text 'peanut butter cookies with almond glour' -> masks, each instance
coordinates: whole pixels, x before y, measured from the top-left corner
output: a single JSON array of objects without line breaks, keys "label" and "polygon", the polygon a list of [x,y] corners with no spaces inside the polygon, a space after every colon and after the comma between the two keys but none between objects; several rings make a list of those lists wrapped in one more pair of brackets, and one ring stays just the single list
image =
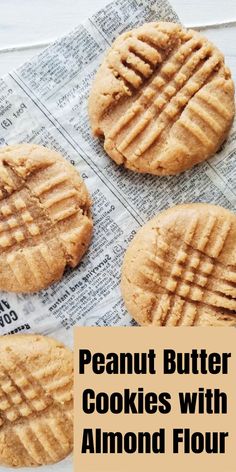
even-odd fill
[{"label": "text 'peanut butter cookies with almond glour'", "polygon": [[139,324],[153,326],[236,326],[236,216],[226,209],[211,204],[193,204],[179,205],[161,213],[150,221],[140,229],[127,250],[124,260],[122,274],[122,292],[127,309]]},{"label": "text 'peanut butter cookies with almond glour'", "polygon": [[29,467],[58,462],[64,458],[73,450],[73,353],[62,344],[46,336],[32,335],[10,335],[0,337],[0,465],[15,467]]},{"label": "text 'peanut butter cookies with almond glour'", "polygon": [[89,112],[93,133],[104,138],[104,147],[107,153],[116,163],[134,171],[162,175],[177,174],[208,158],[216,152],[227,136],[234,116],[234,87],[229,70],[225,65],[223,56],[217,48],[198,32],[183,29],[179,24],[159,22],[146,24],[119,36],[110,49],[98,71],[93,84],[89,100]]},{"label": "text 'peanut butter cookies with almond glour'", "polygon": [[46,287],[55,281],[61,279],[66,266],[75,267],[85,252],[90,242],[92,230],[92,220],[90,214],[91,201],[86,188],[76,169],[58,153],[41,146],[35,145],[24,144],[0,148],[0,290],[19,292],[33,292]]}]

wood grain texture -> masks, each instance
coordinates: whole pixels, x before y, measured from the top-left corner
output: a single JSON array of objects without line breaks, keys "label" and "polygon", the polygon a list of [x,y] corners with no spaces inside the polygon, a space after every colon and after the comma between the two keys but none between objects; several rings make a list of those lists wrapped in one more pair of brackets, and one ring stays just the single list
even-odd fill
[{"label": "wood grain texture", "polygon": [[[21,44],[38,43],[44,41],[49,41],[68,32],[94,12],[106,4],[110,0],[90,0],[89,2],[85,0],[49,0],[20,0],[10,0],[0,0],[1,15],[0,18],[0,49],[14,45]],[[213,23],[236,20],[236,9],[235,0],[225,0],[222,7],[222,0],[172,0],[171,3],[179,15],[182,21],[186,26]],[[236,81],[236,45],[235,40],[236,30],[236,26],[227,28],[220,28],[220,35],[219,30],[213,29],[208,29],[203,32],[225,53],[227,64],[231,67],[234,79]],[[30,48],[23,51],[17,51],[5,53],[0,53],[0,77],[15,68],[41,50],[41,48],[31,50]]]}]

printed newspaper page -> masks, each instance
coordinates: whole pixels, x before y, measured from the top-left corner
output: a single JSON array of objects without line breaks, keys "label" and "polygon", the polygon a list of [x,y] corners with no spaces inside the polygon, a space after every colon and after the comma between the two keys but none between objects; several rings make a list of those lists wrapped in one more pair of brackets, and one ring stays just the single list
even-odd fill
[{"label": "printed newspaper page", "polygon": [[120,295],[120,270],[125,249],[139,227],[159,211],[178,203],[199,201],[216,203],[230,209],[234,208],[236,200],[235,168],[232,157],[236,150],[236,131],[234,127],[227,142],[214,158],[178,176],[168,177],[159,177],[134,173],[117,166],[104,152],[102,144],[91,135],[87,110],[87,100],[92,80],[107,48],[120,33],[144,22],[157,20],[178,21],[178,17],[166,1],[119,0],[108,5],[70,34],[57,41],[43,52],[0,81],[0,145],[4,145],[24,142],[41,144],[59,151],[79,170],[92,196],[93,202],[94,236],[88,252],[77,269],[68,271],[61,281],[48,289],[34,295],[18,295],[2,293],[0,323],[2,334],[33,331],[55,335],[72,346],[72,326],[77,324],[105,326],[118,325],[129,325],[133,323],[126,311]]},{"label": "printed newspaper page", "polygon": [[[102,144],[91,135],[87,111],[87,100],[92,80],[106,50],[118,34],[143,22],[163,19],[169,21],[178,21],[178,17],[166,1],[119,0],[108,5],[70,34],[56,42],[42,53],[0,81],[0,146],[24,142],[40,144],[59,151],[79,170],[92,196],[93,204],[94,236],[88,252],[76,270],[68,270],[61,281],[48,289],[34,295],[18,295],[2,293],[0,320],[1,334],[25,332],[36,332],[55,336],[72,347],[73,333],[72,327],[77,324],[106,326],[107,325],[129,325],[133,322],[125,310],[120,294],[120,269],[125,249],[139,227],[159,210],[180,199],[184,199],[183,191],[184,177],[181,184],[171,180],[133,174],[118,167],[105,155]],[[198,190],[193,197],[193,184],[189,184],[187,199],[198,198]],[[222,199],[223,195],[216,186],[215,190],[218,199]],[[198,189],[199,176],[195,175],[192,179]],[[175,194],[175,187],[179,186],[178,194]],[[205,181],[204,188],[209,186]]]}]

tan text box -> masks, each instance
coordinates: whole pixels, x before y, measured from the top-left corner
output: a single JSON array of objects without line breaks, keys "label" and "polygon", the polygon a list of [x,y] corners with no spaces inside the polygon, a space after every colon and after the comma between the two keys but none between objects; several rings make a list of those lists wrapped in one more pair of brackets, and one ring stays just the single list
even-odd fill
[{"label": "tan text box", "polygon": [[[236,429],[235,361],[236,357],[236,330],[232,328],[104,328],[85,327],[87,328],[75,328],[75,442],[74,459],[76,472],[124,472],[149,470],[149,472],[160,470],[181,472],[205,470],[214,470],[214,472],[235,472],[236,455],[235,451]],[[103,373],[97,374],[93,373],[92,358],[96,369],[114,370],[115,364],[110,362],[113,358],[103,361],[98,353],[106,357],[108,353],[115,353],[121,361],[120,353],[143,353],[147,353],[146,364],[149,369],[147,374],[121,374]],[[179,404],[179,392],[197,392],[197,411],[193,414],[181,414]],[[130,406],[127,391],[136,392],[136,402],[139,408],[142,403],[142,396],[148,407],[148,413],[126,413],[122,411],[126,389],[126,408]],[[84,413],[82,407],[82,398],[89,389],[94,391],[100,413]],[[169,373],[164,374],[164,357],[166,361],[166,369],[183,368],[201,372],[188,374]],[[84,374],[79,374],[79,350],[90,350],[91,356],[91,363],[85,351],[83,353],[85,361]],[[113,395],[113,413],[102,413],[107,407],[105,403],[115,391],[119,397]],[[125,443],[127,450],[122,453],[106,453],[112,443],[116,450]],[[172,398],[168,401],[171,411],[167,414],[162,412],[168,410],[164,393],[170,393]],[[96,401],[87,394],[87,407],[91,410]],[[227,393],[227,413],[221,413],[225,398],[221,393]],[[198,453],[202,446],[204,450],[218,448],[218,453]],[[150,391],[157,395],[157,405],[150,396]],[[108,433],[119,433],[112,442]],[[140,365],[145,366],[136,355],[136,368],[140,360]],[[157,411],[149,413],[153,403]],[[139,447],[144,448],[144,453],[137,453]],[[180,354],[177,361],[172,351]],[[95,453],[89,453],[93,444]],[[82,444],[87,452],[82,454]],[[219,452],[225,448],[225,454]],[[228,369],[228,374],[221,372]],[[212,373],[220,369],[220,373]],[[96,449],[102,451],[96,454]],[[185,363],[183,354],[186,353]],[[155,360],[152,351],[156,354]],[[211,399],[211,390],[214,394]]]}]

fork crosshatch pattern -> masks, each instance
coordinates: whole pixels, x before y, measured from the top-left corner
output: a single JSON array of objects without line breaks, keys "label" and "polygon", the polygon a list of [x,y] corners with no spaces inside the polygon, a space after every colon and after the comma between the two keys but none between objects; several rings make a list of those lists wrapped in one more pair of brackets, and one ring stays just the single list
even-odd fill
[{"label": "fork crosshatch pattern", "polygon": [[62,345],[53,340],[34,335],[2,337],[0,343],[0,463],[9,466],[33,466],[56,462],[69,454],[73,446],[73,358],[72,353]]},{"label": "fork crosshatch pattern", "polygon": [[61,277],[66,266],[75,267],[87,248],[91,236],[92,222],[90,215],[90,200],[84,184],[78,173],[58,154],[45,148],[35,145],[20,145],[7,147],[0,150],[0,259],[1,263],[0,272],[0,288],[11,291],[21,292],[38,290],[45,287]]},{"label": "fork crosshatch pattern", "polygon": [[217,48],[204,37],[195,31],[187,31],[177,24],[171,23],[150,23],[123,34],[116,40],[104,59],[93,84],[89,102],[90,117],[94,134],[105,138],[104,147],[106,151],[116,162],[134,171],[147,172],[159,175],[174,174],[181,172],[206,159],[215,152],[226,138],[234,116],[234,87],[230,72],[224,63],[224,57]]},{"label": "fork crosshatch pattern", "polygon": [[127,307],[136,320],[143,324],[161,326],[188,326],[199,325],[226,326],[236,325],[236,216],[232,213],[217,206],[200,204],[178,206],[164,212],[149,222],[140,230],[128,249],[124,261],[122,279],[122,290]]}]

